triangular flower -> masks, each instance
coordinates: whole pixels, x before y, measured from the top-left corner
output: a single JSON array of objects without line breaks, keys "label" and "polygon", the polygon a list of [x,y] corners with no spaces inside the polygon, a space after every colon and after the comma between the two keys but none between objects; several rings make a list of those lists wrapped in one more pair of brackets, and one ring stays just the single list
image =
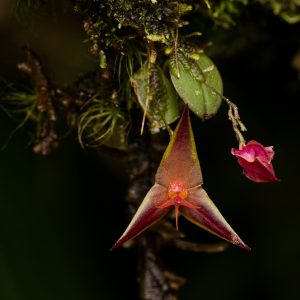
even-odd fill
[{"label": "triangular flower", "polygon": [[178,229],[178,214],[180,213],[193,223],[226,240],[244,249],[250,250],[250,248],[243,242],[226,221],[221,214],[202,187],[203,180],[199,162],[197,155],[195,143],[189,116],[189,111],[186,107],[178,125],[164,154],[156,175],[154,186],[150,189],[124,233],[114,245],[112,249],[116,248],[139,234],[166,215],[174,206],[176,214],[176,225]]}]

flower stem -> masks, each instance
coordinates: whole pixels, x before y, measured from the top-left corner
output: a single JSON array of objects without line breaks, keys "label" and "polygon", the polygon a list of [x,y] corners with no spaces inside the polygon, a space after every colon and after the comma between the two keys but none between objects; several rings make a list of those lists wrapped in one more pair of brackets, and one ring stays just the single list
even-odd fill
[{"label": "flower stem", "polygon": [[223,100],[226,102],[229,107],[228,114],[228,119],[231,121],[233,130],[235,132],[237,140],[239,143],[239,148],[241,149],[244,144],[245,146],[245,140],[241,132],[241,131],[245,131],[247,130],[245,126],[241,120],[239,114],[237,105],[224,96],[222,96]]}]

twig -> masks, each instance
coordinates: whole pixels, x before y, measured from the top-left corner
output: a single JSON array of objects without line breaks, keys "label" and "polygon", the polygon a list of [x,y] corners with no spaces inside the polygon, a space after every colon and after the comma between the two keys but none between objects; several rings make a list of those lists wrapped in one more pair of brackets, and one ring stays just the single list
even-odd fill
[{"label": "twig", "polygon": [[50,115],[50,119],[54,121],[56,118],[55,112],[52,104],[48,80],[44,72],[40,61],[37,56],[30,48],[26,47],[25,51],[27,55],[27,62],[22,62],[17,65],[20,70],[28,75],[31,79],[33,83],[36,87],[39,97],[37,103],[37,108],[42,112],[48,111],[49,115]]},{"label": "twig", "polygon": [[140,293],[141,299],[146,300],[178,300],[178,291],[181,286],[185,283],[185,279],[172,272],[171,272],[164,267],[155,247],[155,240],[152,240],[149,234],[141,238],[139,244],[140,248],[139,257],[139,266],[140,274],[139,281],[141,288]]},{"label": "twig", "polygon": [[[178,290],[185,281],[185,279],[168,270],[164,265],[159,254],[159,245],[164,245],[159,241],[163,238],[159,233],[154,230],[147,230],[142,236],[137,239],[137,244],[139,251],[139,260],[138,277],[140,285],[140,297],[144,300],[178,300]],[[130,181],[126,200],[128,204],[129,218],[133,216],[145,195],[153,183],[153,175],[151,163],[149,136],[145,135],[141,136],[137,134],[134,139],[134,143],[131,143],[129,147],[128,164],[128,170]]]},{"label": "twig", "polygon": [[217,253],[222,252],[228,248],[229,244],[224,242],[216,243],[198,243],[180,239],[176,238],[178,239],[173,239],[172,244],[177,248],[182,250],[195,252],[212,253]]},{"label": "twig", "polygon": [[36,140],[33,149],[34,152],[44,155],[48,154],[50,151],[58,146],[58,137],[54,129],[54,123],[56,120],[56,114],[54,109],[53,104],[51,93],[48,80],[43,70],[42,65],[37,55],[28,47],[26,47],[25,50],[27,57],[27,61],[18,64],[19,69],[30,77],[37,91],[38,95],[36,106],[40,114],[39,123],[38,121],[37,127]]}]

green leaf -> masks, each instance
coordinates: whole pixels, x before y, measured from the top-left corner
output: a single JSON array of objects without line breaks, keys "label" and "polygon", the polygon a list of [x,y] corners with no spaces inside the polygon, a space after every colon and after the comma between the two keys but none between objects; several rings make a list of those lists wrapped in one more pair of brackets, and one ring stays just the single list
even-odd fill
[{"label": "green leaf", "polygon": [[78,139],[81,146],[97,147],[101,145],[121,150],[125,150],[127,147],[127,139],[128,117],[117,103],[112,103],[103,99],[94,98],[86,107],[85,111],[79,116],[78,131]]},{"label": "green leaf", "polygon": [[171,79],[177,92],[182,99],[196,115],[205,120],[216,114],[222,102],[222,96],[223,88],[221,76],[213,62],[200,50],[182,49],[178,49],[177,54],[175,52],[170,58],[170,64],[169,62]]},{"label": "green leaf", "polygon": [[151,130],[153,133],[158,132],[161,128],[165,128],[167,124],[174,122],[179,116],[178,102],[176,93],[172,85],[160,67],[157,65],[146,62],[130,79],[131,83],[140,105],[146,114],[151,126]]},{"label": "green leaf", "polygon": [[102,50],[100,50],[99,53],[99,66],[101,69],[105,69],[107,65],[106,60],[106,56],[104,51]]}]

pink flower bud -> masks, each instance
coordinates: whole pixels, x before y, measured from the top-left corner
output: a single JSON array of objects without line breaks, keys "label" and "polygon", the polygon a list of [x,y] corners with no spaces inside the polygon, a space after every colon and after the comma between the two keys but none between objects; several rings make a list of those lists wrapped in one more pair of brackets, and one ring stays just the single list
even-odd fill
[{"label": "pink flower bud", "polygon": [[231,153],[238,158],[238,163],[243,169],[245,176],[249,179],[255,182],[269,182],[278,181],[278,178],[276,177],[274,169],[271,163],[274,156],[273,146],[265,147],[261,144],[255,141],[251,141],[244,145],[241,150],[236,149],[232,148]]}]

